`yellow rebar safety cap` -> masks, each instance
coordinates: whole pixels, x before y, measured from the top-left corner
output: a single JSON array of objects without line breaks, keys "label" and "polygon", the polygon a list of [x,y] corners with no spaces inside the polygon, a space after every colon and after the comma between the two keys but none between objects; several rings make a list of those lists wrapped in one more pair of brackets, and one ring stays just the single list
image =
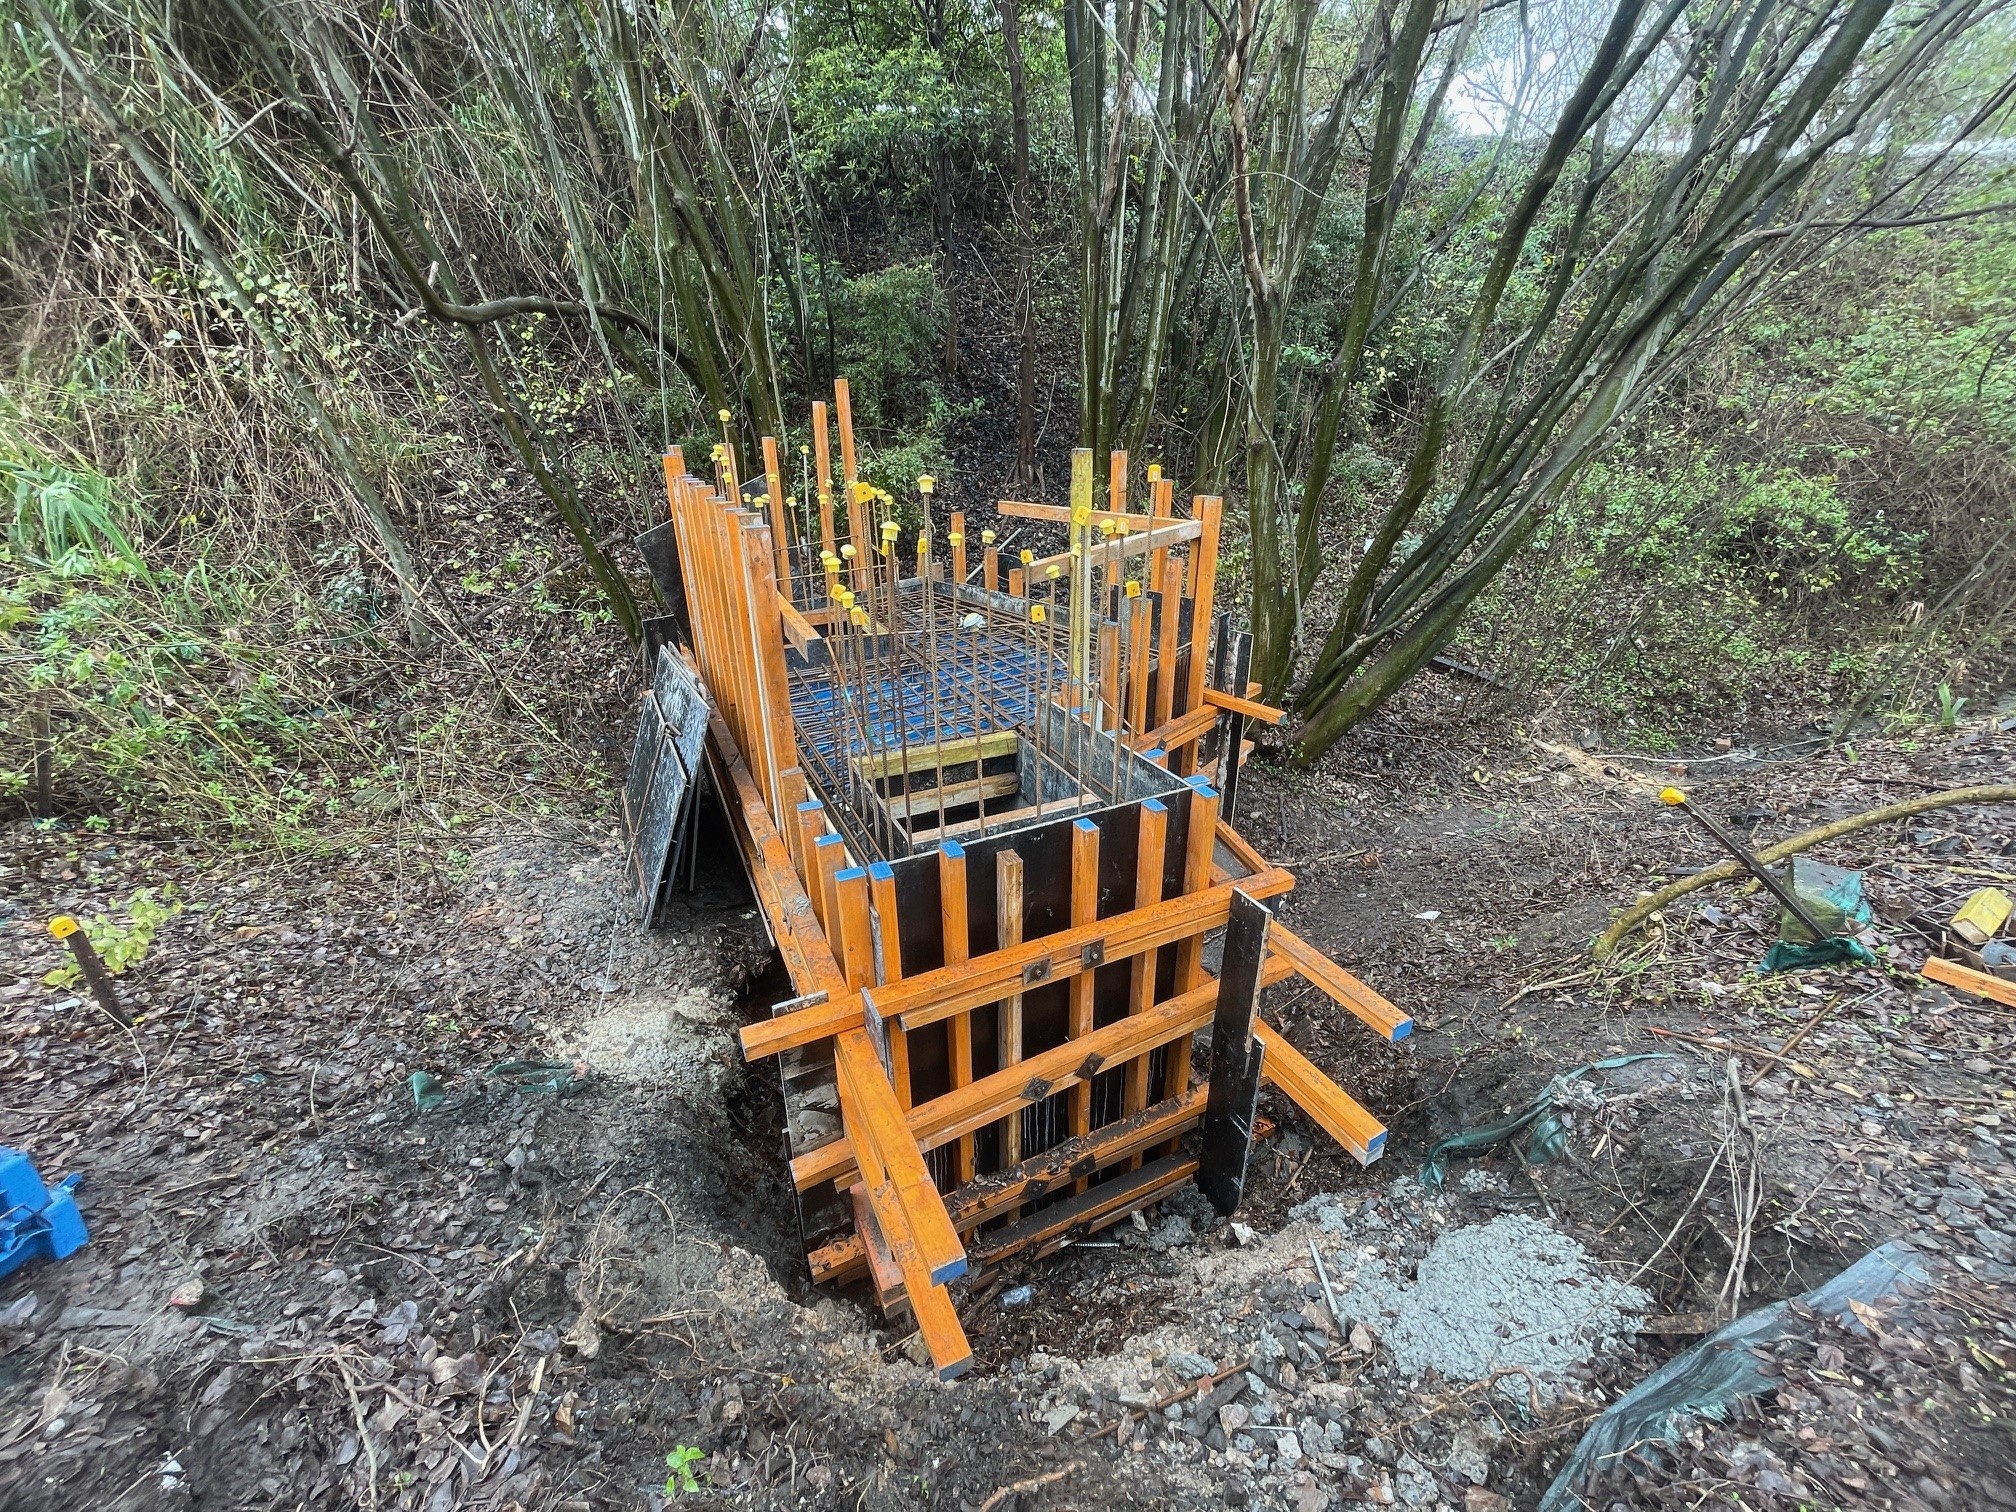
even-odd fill
[{"label": "yellow rebar safety cap", "polygon": [[81,926],[73,916],[65,915],[58,915],[49,920],[48,927],[50,933],[58,940],[63,940],[78,932]]},{"label": "yellow rebar safety cap", "polygon": [[1679,789],[1669,786],[1662,790],[1659,796],[1662,802],[1670,806],[1681,806],[1687,802],[1687,795]]}]

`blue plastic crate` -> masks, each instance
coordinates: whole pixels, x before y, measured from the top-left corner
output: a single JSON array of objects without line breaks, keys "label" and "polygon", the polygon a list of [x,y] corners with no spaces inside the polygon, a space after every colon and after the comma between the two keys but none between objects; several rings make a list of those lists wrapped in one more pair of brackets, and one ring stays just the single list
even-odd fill
[{"label": "blue plastic crate", "polygon": [[58,1261],[85,1245],[89,1237],[73,1196],[83,1177],[74,1173],[50,1189],[44,1183],[27,1153],[0,1145],[0,1239],[0,1277],[33,1260]]}]

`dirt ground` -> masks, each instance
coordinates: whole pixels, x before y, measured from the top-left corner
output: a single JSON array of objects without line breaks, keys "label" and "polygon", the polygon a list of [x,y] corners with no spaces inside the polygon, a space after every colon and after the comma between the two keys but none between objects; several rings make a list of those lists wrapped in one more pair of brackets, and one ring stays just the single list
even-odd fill
[{"label": "dirt ground", "polygon": [[[0,990],[0,1141],[29,1150],[48,1179],[82,1171],[88,1248],[0,1281],[0,1507],[642,1508],[667,1500],[667,1455],[690,1460],[693,1505],[1001,1508],[1203,1505],[1529,1507],[1601,1406],[1713,1327],[1719,1303],[1741,1310],[1807,1290],[1885,1239],[1907,1238],[1938,1265],[1933,1295],[1858,1332],[1819,1325],[1772,1359],[1777,1395],[1613,1472],[1593,1506],[2012,1506],[2010,1265],[2016,1262],[2016,1013],[1927,985],[1914,974],[1960,897],[2016,870],[2016,809],[1949,810],[1833,843],[1820,859],[1866,870],[1886,965],[1758,977],[1773,914],[1728,884],[1694,896],[1599,967],[1586,942],[1635,893],[1716,859],[1709,841],[1651,798],[1668,767],[1476,720],[1444,686],[1423,691],[1302,779],[1250,771],[1240,828],[1301,877],[1281,916],[1416,1016],[1416,1035],[1391,1048],[1292,983],[1269,1000],[1272,1021],[1392,1126],[1386,1160],[1363,1170],[1279,1101],[1235,1230],[1181,1199],[1056,1257],[955,1287],[977,1354],[970,1377],[941,1385],[853,1298],[816,1294],[805,1281],[772,1082],[739,1064],[732,1031],[788,991],[718,834],[697,891],[648,934],[622,906],[620,844],[608,819],[498,821],[483,835],[303,861],[205,853],[169,835],[7,827],[0,890],[13,966]],[[1405,1283],[1451,1232],[1506,1218],[1542,1222],[1580,1244],[1591,1273],[1644,1288],[1644,1314],[1555,1378],[1504,1389],[1405,1366],[1383,1319],[1326,1306],[1307,1243],[1342,1246]],[[1982,720],[1955,734],[1865,741],[1852,751],[1744,732],[1685,761],[1689,788],[1768,839],[1903,796],[2016,772],[2016,731]],[[52,913],[116,913],[143,886],[181,905],[119,987],[140,1022],[123,1030],[79,991],[42,985],[62,957],[43,927]],[[1669,1056],[1583,1077],[1560,1159],[1529,1167],[1505,1151],[1455,1163],[1439,1191],[1412,1180],[1433,1141],[1522,1107],[1556,1077],[1594,1060],[1651,1051]]]}]

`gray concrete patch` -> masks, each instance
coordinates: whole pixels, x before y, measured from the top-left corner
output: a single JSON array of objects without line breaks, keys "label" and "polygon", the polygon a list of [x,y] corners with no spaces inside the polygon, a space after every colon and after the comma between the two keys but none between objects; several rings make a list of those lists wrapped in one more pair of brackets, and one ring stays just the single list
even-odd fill
[{"label": "gray concrete patch", "polygon": [[1400,1369],[1413,1375],[1431,1369],[1455,1380],[1479,1381],[1500,1370],[1525,1369],[1543,1382],[1599,1352],[1608,1341],[1628,1333],[1650,1303],[1644,1292],[1604,1275],[1575,1240],[1532,1218],[1506,1214],[1484,1224],[1453,1229],[1435,1239],[1411,1284],[1396,1276],[1383,1256],[1345,1249],[1338,1258],[1340,1308],[1382,1335]]}]

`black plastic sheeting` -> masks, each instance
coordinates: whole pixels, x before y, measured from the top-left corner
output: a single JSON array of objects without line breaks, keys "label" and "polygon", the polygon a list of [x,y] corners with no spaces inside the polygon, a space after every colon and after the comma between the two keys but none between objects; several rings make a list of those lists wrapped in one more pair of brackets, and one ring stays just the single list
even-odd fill
[{"label": "black plastic sheeting", "polygon": [[[1609,1467],[1631,1451],[1660,1442],[1677,1442],[1685,1422],[1698,1416],[1720,1421],[1738,1397],[1760,1395],[1774,1388],[1753,1351],[1806,1331],[1807,1322],[1792,1310],[1792,1302],[1780,1301],[1739,1318],[1668,1363],[1607,1409],[1591,1426],[1541,1499],[1537,1512],[1585,1512],[1591,1505],[1577,1491],[1594,1471]],[[1864,1328],[1848,1308],[1851,1301],[1871,1306],[1896,1295],[1903,1286],[1924,1286],[1931,1278],[1926,1258],[1895,1240],[1877,1248],[1832,1279],[1795,1300],[1811,1313],[1828,1315],[1857,1330]]]}]

